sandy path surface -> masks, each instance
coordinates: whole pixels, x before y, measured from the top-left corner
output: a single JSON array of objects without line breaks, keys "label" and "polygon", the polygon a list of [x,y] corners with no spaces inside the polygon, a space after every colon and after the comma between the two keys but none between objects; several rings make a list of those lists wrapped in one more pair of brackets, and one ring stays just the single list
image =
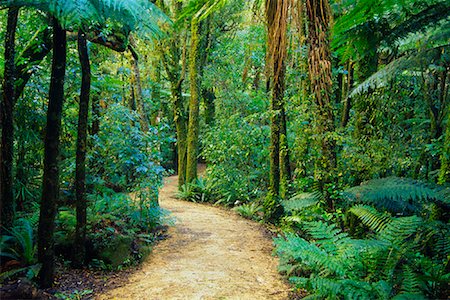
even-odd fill
[{"label": "sandy path surface", "polygon": [[162,207],[171,211],[176,220],[176,226],[169,228],[169,238],[159,243],[140,269],[131,275],[127,284],[119,288],[110,291],[104,295],[100,295],[98,299],[259,299],[288,299],[289,287],[277,272],[277,259],[271,256],[272,244],[270,237],[265,236],[261,226],[240,217],[233,213],[219,208],[177,200],[175,196],[177,189],[177,177],[173,176],[166,179],[165,184],[160,193],[160,203]]}]

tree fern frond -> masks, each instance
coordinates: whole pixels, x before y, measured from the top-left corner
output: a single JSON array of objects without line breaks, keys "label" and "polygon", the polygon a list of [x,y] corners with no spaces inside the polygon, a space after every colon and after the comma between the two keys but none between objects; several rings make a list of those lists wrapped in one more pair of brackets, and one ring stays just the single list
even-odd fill
[{"label": "tree fern frond", "polygon": [[386,228],[390,221],[390,216],[388,215],[379,213],[376,209],[370,206],[364,205],[356,205],[350,209],[350,212],[356,215],[362,222],[364,224],[376,232],[379,232]]},{"label": "tree fern frond", "polygon": [[335,253],[341,244],[347,243],[349,240],[348,234],[343,232],[334,224],[329,225],[323,222],[308,222],[304,225],[306,230],[312,237],[315,240],[329,253]]},{"label": "tree fern frond", "polygon": [[403,270],[402,277],[403,277],[401,289],[401,293],[408,294],[422,295],[421,294],[420,284],[420,280],[417,275],[418,274],[415,274],[411,267],[407,265],[405,265],[404,267],[403,265]]},{"label": "tree fern frond", "polygon": [[327,273],[339,274],[338,275],[343,277],[345,270],[342,263],[314,244],[310,243],[294,234],[287,234],[285,238],[277,238],[274,242],[277,247],[276,251],[279,256],[295,260],[298,264],[302,264],[305,268],[319,269]]},{"label": "tree fern frond", "polygon": [[[378,233],[378,237],[382,240],[390,242],[393,244],[401,245],[407,240],[415,235],[418,231],[419,227],[423,225],[423,219],[417,216],[411,216],[409,217],[394,218]],[[410,243],[409,242],[410,246],[414,246],[414,243]]]},{"label": "tree fern frond", "polygon": [[48,12],[53,16],[57,18],[63,28],[67,30],[75,31],[82,29],[86,31],[90,28],[104,28],[109,25],[115,27],[119,31],[120,26],[127,34],[131,31],[137,31],[140,36],[151,38],[161,36],[160,24],[170,22],[169,18],[151,2],[146,0],[66,0],[62,1],[54,0],[0,0],[0,7],[13,6],[30,6],[43,11]]},{"label": "tree fern frond", "polygon": [[344,191],[344,197],[351,203],[364,203],[373,205],[380,209],[385,209],[394,213],[405,213],[410,214],[422,210],[425,203],[432,201],[437,203],[444,202],[448,202],[448,198],[439,190],[428,186],[426,183],[416,180],[406,178],[392,177],[377,179],[367,181],[358,186],[350,188]]},{"label": "tree fern frond", "polygon": [[321,196],[319,192],[313,192],[311,193],[301,193],[296,195],[290,199],[288,200],[283,201],[282,204],[284,206],[285,210],[289,212],[294,211],[298,211],[312,206],[317,205],[321,198]]}]

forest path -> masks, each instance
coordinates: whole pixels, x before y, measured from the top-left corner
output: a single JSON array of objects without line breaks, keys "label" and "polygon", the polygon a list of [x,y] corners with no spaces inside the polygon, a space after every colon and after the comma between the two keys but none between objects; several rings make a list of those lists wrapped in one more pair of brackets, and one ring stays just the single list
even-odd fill
[{"label": "forest path", "polygon": [[130,276],[128,283],[121,287],[108,291],[105,295],[100,295],[98,299],[265,299],[287,299],[289,292],[289,287],[277,272],[277,259],[271,255],[272,249],[272,242],[259,224],[244,219],[232,212],[220,208],[178,200],[174,197],[177,191],[177,176],[165,178],[165,183],[160,192],[160,203],[162,207],[172,212],[172,216],[176,218],[176,225],[168,230],[169,237],[156,245],[152,253],[137,271]]}]

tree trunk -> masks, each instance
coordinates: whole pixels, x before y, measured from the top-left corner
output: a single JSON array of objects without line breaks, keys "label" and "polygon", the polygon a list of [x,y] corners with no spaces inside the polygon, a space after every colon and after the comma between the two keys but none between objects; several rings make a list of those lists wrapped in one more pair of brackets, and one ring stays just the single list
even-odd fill
[{"label": "tree trunk", "polygon": [[320,143],[321,155],[316,159],[315,176],[321,187],[328,205],[329,209],[333,210],[334,205],[331,198],[327,193],[326,185],[332,183],[333,179],[332,175],[336,167],[336,143],[331,134],[335,129],[334,120],[334,116],[330,99],[332,92],[331,56],[329,42],[330,33],[331,11],[328,0],[307,0],[306,4],[309,23],[309,49],[308,58],[310,82],[313,96],[317,107],[316,122],[316,128]]},{"label": "tree trunk", "polygon": [[61,119],[64,96],[64,84],[66,60],[66,32],[61,27],[56,19],[53,19],[53,42],[54,48],[53,53],[49,99],[47,114],[47,122],[45,139],[44,144],[44,165],[43,186],[40,211],[38,234],[38,260],[42,265],[39,275],[40,286],[43,288],[51,287],[53,283],[54,273],[54,233],[55,225],[54,223],[57,210],[57,205],[59,201],[59,159],[60,151],[59,147],[60,143]]},{"label": "tree trunk", "polygon": [[99,133],[100,129],[100,96],[96,93],[94,93],[92,101],[92,120],[91,135],[96,135]]},{"label": "tree trunk", "polygon": [[82,74],[78,121],[78,130],[76,156],[76,175],[75,179],[76,195],[76,217],[77,221],[76,226],[75,241],[74,248],[73,263],[75,267],[81,267],[85,262],[85,252],[86,228],[87,210],[86,187],[86,165],[87,131],[91,78],[90,62],[85,34],[80,31],[78,34],[78,51]]},{"label": "tree trunk", "polygon": [[[285,61],[287,53],[287,39],[286,35],[289,1],[281,0],[266,0],[266,14],[268,37],[268,53],[266,57],[268,66],[269,82],[265,87],[272,88],[272,94],[270,100],[270,109],[271,113],[270,124],[271,131],[270,140],[270,171],[269,194],[264,204],[266,219],[269,221],[277,221],[284,211],[279,200],[281,174],[285,182],[282,183],[284,189],[281,193],[286,194],[288,177],[290,172],[286,167],[289,163],[287,146],[286,131],[286,119],[284,105],[285,74],[286,68]],[[280,162],[284,163],[281,166]],[[283,150],[281,143],[283,144]]]},{"label": "tree trunk", "polygon": [[181,85],[176,85],[178,86],[172,87],[172,97],[174,104],[174,120],[176,128],[177,143],[178,161],[178,178],[179,188],[181,188],[186,182],[187,152],[187,121],[186,114],[184,111],[184,100],[182,94]]},{"label": "tree trunk", "polygon": [[129,47],[132,54],[132,64],[134,75],[133,73],[134,81],[133,79],[134,88],[134,92],[137,111],[139,115],[139,120],[141,127],[142,132],[149,132],[149,120],[145,106],[143,97],[141,81],[139,66],[138,54],[134,51],[133,47]]},{"label": "tree trunk", "polygon": [[199,80],[200,82],[199,73],[199,44],[200,40],[199,33],[199,22],[197,18],[193,18],[191,25],[191,42],[189,66],[190,80],[190,92],[191,94],[189,104],[189,118],[188,125],[187,148],[186,180],[187,183],[191,183],[197,179],[197,165],[198,147],[199,125]]},{"label": "tree trunk", "polygon": [[1,225],[6,228],[10,227],[14,216],[14,203],[13,180],[13,148],[14,137],[13,114],[13,109],[15,101],[15,92],[14,87],[16,74],[15,69],[15,36],[17,25],[19,8],[11,8],[8,10],[7,25],[5,39],[5,48],[4,57],[5,63],[3,88],[1,110],[2,140],[0,163],[1,181],[0,186],[1,194],[0,192]]},{"label": "tree trunk", "polygon": [[353,76],[354,70],[351,62],[349,62],[348,65],[348,71],[346,85],[343,108],[341,122],[341,127],[346,127],[349,121],[350,117],[350,113],[352,102],[351,104],[351,99],[349,96],[350,91],[353,85]]},{"label": "tree trunk", "polygon": [[286,114],[285,109],[283,104],[281,111],[281,123],[280,146],[280,197],[285,200],[289,194],[289,185],[292,177],[290,163],[290,158],[288,142],[287,135],[287,125]]},{"label": "tree trunk", "polygon": [[447,120],[447,125],[444,141],[444,147],[441,156],[441,165],[439,177],[439,183],[442,184],[450,183],[450,111],[446,114],[448,115]]},{"label": "tree trunk", "polygon": [[202,92],[202,97],[204,102],[205,108],[205,121],[206,125],[210,125],[211,127],[214,123],[215,115],[215,101],[216,97],[213,89],[211,88],[207,88],[209,89],[203,89]]}]

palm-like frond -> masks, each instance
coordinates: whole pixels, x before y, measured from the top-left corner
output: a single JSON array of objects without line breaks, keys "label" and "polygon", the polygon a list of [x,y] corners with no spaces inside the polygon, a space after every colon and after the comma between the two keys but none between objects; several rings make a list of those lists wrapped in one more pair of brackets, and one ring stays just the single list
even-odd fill
[{"label": "palm-like frond", "polygon": [[150,38],[160,35],[162,32],[160,28],[161,23],[169,22],[168,18],[162,11],[149,1],[145,0],[66,0],[62,1],[56,0],[0,0],[0,6],[29,6],[49,13],[53,16],[57,18],[63,28],[75,31],[81,29],[86,31],[92,28],[103,29],[116,26],[116,30],[121,30],[128,34],[131,31],[136,31],[144,37]]},{"label": "palm-like frond", "polygon": [[365,182],[358,186],[350,188],[344,191],[344,197],[351,203],[363,203],[372,205],[380,209],[385,209],[393,213],[406,214],[410,214],[422,210],[424,205],[433,202],[447,207],[450,201],[449,197],[440,189],[432,187],[421,181],[406,178],[392,177],[386,177],[388,178],[376,179]]}]

